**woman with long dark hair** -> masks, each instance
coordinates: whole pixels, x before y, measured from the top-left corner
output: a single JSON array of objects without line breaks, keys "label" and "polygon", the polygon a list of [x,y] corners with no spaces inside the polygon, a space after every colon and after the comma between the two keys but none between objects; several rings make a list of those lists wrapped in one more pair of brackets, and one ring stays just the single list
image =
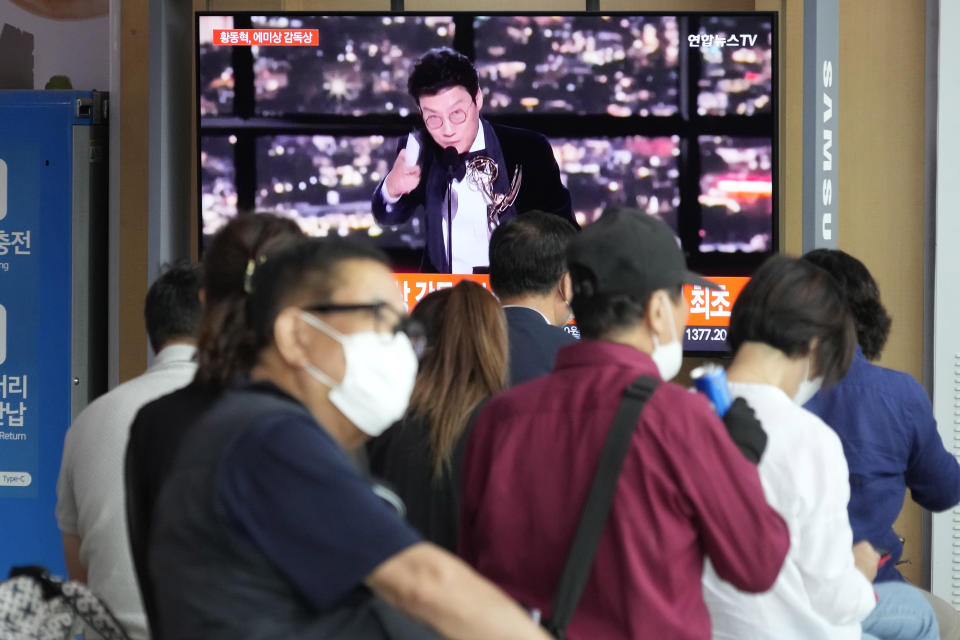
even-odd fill
[{"label": "woman with long dark hair", "polygon": [[404,419],[382,436],[370,442],[368,448],[371,473],[389,483],[406,503],[408,521],[429,540],[455,553],[459,507],[461,462],[470,418],[486,399],[507,388],[508,350],[505,317],[497,300],[483,286],[464,280],[452,288],[429,294],[414,308],[413,317],[427,327],[427,348],[422,358],[408,409]]},{"label": "woman with long dark hair", "polygon": [[226,383],[240,374],[237,362],[230,352],[231,327],[240,317],[238,311],[245,303],[255,265],[262,262],[267,251],[304,239],[298,224],[291,220],[266,213],[238,215],[215,234],[204,252],[201,265],[201,290],[204,306],[197,339],[198,372],[190,385],[166,395],[142,407],[132,423],[125,464],[126,509],[131,548],[138,581],[152,633],[157,638],[160,634],[147,561],[147,552],[150,542],[154,504],[184,437],[196,420],[212,403]]}]

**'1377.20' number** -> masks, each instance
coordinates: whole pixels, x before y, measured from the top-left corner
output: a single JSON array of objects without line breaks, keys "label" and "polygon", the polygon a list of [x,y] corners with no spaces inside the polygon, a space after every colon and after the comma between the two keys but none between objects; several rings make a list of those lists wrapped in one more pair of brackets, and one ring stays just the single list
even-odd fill
[{"label": "'1377.20' number", "polygon": [[712,341],[717,341],[722,342],[726,341],[728,331],[724,328],[685,328],[686,339],[693,342]]}]

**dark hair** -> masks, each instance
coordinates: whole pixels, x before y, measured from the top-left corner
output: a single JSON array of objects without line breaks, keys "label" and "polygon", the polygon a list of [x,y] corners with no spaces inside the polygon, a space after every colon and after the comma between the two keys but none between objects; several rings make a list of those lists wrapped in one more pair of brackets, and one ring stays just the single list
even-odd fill
[{"label": "dark hair", "polygon": [[232,219],[214,235],[202,258],[202,281],[208,307],[221,301],[244,296],[247,263],[262,254],[265,245],[276,238],[285,238],[289,240],[299,240],[305,237],[298,225],[292,220],[267,213],[244,213]]},{"label": "dark hair", "polygon": [[422,95],[434,95],[445,89],[457,86],[463,87],[474,100],[479,88],[478,74],[475,67],[466,56],[449,48],[443,47],[428,50],[418,61],[414,67],[408,80],[408,91],[418,105]]},{"label": "dark hair", "polygon": [[423,356],[408,408],[408,415],[419,416],[426,421],[435,477],[439,477],[449,466],[453,451],[471,413],[484,399],[506,389],[508,373],[508,348],[506,322],[501,306],[491,293],[475,282],[464,280],[451,289],[430,294],[415,307],[415,311],[432,297],[438,298],[439,305],[430,300],[429,309],[437,316],[439,331]]},{"label": "dark hair", "polygon": [[858,342],[866,359],[873,360],[879,357],[886,343],[891,327],[892,321],[881,301],[878,286],[866,266],[858,259],[840,250],[817,249],[804,255],[803,259],[824,269],[837,281],[851,311],[855,324]]},{"label": "dark hair", "polygon": [[490,280],[491,288],[498,297],[506,298],[530,294],[547,294],[556,288],[566,269],[566,252],[569,242],[576,234],[576,230],[570,222],[558,216],[541,211],[530,211],[509,220],[495,229],[491,237],[489,247]]},{"label": "dark hair", "polygon": [[256,362],[262,350],[274,343],[274,323],[280,311],[289,306],[307,306],[327,303],[342,281],[341,268],[344,262],[358,260],[372,261],[390,268],[386,255],[374,246],[353,239],[337,237],[310,238],[268,255],[256,269],[252,279],[252,289],[246,300],[242,315],[245,321],[244,328],[233,342],[237,349],[236,356],[241,372],[247,373]]},{"label": "dark hair", "polygon": [[226,224],[212,239],[203,256],[201,271],[205,300],[205,309],[198,336],[198,370],[195,378],[198,383],[211,387],[222,387],[236,376],[240,370],[234,355],[238,351],[232,341],[243,329],[243,311],[249,286],[248,271],[261,260],[267,251],[305,238],[297,224],[291,220],[266,213],[240,214]]},{"label": "dark hair", "polygon": [[790,357],[809,355],[811,341],[816,340],[813,362],[814,375],[823,375],[826,384],[838,381],[846,374],[852,360],[856,337],[852,317],[838,285],[828,273],[810,262],[785,256],[774,256],[763,263],[741,292],[732,309],[727,341],[736,352],[744,342],[759,342],[774,347]]},{"label": "dark hair", "polygon": [[171,339],[195,336],[202,311],[199,296],[199,266],[188,262],[177,262],[163,268],[161,274],[150,287],[145,300],[144,313],[147,332],[153,352],[159,352]]},{"label": "dark hair", "polygon": [[[589,340],[604,339],[619,331],[629,329],[641,322],[653,293],[643,298],[630,294],[599,294],[591,296],[575,295],[570,304],[582,337]],[[683,284],[665,288],[674,304],[682,297]],[[571,276],[576,280],[578,276],[573,273],[580,267],[571,264]],[[682,335],[677,337],[682,341]]]}]

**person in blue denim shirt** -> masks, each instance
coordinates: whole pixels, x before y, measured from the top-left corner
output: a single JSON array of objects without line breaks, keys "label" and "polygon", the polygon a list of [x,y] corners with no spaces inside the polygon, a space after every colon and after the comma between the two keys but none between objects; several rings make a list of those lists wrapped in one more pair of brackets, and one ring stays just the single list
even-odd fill
[{"label": "person in blue denim shirt", "polygon": [[[889,333],[891,320],[882,304],[877,284],[863,263],[842,251],[819,249],[806,254],[804,259],[828,271],[842,287],[854,317],[859,345],[849,372],[841,382],[817,394],[804,406],[831,426],[841,439],[850,474],[851,494],[848,511],[855,540],[868,539],[876,548],[888,550],[892,557],[878,572],[876,582],[904,581],[895,565],[903,550],[902,543],[892,526],[902,508],[906,488],[910,489],[913,500],[929,511],[943,511],[960,503],[960,466],[952,454],[945,448],[938,432],[930,401],[923,387],[909,374],[884,368],[871,363],[880,356]],[[937,614],[942,638],[960,639],[960,616],[948,603],[925,592]]]}]

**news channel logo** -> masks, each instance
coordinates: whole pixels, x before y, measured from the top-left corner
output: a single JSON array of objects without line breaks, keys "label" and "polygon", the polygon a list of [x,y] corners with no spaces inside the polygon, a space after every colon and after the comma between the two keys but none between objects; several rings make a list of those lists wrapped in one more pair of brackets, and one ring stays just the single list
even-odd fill
[{"label": "news channel logo", "polygon": [[688,36],[688,48],[705,48],[715,47],[719,48],[730,47],[751,47],[756,46],[758,36],[755,34],[692,34]]}]

